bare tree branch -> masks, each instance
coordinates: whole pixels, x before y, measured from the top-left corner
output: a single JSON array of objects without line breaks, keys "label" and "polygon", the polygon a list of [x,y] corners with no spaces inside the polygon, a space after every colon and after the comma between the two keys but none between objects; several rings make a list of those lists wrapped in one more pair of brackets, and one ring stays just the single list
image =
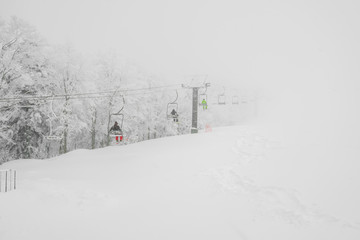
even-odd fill
[{"label": "bare tree branch", "polygon": [[13,44],[17,42],[18,38],[14,38],[14,39],[10,41],[7,43],[6,43],[2,46],[2,50],[4,51],[11,47]]}]

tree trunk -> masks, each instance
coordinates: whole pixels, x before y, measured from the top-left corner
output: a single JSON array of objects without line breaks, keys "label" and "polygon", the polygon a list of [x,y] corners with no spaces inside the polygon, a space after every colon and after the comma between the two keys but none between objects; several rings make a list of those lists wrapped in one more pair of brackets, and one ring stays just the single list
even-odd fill
[{"label": "tree trunk", "polygon": [[91,137],[92,142],[91,143],[91,148],[94,149],[95,149],[96,145],[96,125],[97,115],[97,111],[95,108],[94,113],[92,120],[92,124]]},{"label": "tree trunk", "polygon": [[67,124],[65,124],[64,134],[63,141],[63,153],[67,153],[67,139],[68,133]]},{"label": "tree trunk", "polygon": [[67,76],[63,78],[63,82],[65,95],[65,107],[63,113],[64,111],[64,116],[65,122],[64,126],[63,143],[63,153],[67,153],[68,149],[67,150],[68,125],[68,113],[69,115],[68,109],[69,101],[68,90],[66,82],[69,81],[69,74],[67,71],[66,75]]}]

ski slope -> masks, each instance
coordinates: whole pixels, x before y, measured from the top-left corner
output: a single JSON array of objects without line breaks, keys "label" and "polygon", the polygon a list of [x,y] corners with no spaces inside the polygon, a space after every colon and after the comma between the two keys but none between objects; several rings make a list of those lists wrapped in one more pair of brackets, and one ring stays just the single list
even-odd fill
[{"label": "ski slope", "polygon": [[353,165],[357,153],[355,149],[346,157],[340,153],[349,153],[349,149],[336,149],[337,155],[330,148],[324,149],[320,146],[289,145],[254,126],[237,126],[212,129],[212,133],[204,133],[158,139],[125,146],[111,147],[95,150],[78,150],[49,160],[18,160],[2,165],[1,169],[12,168],[18,171],[18,190],[0,194],[0,240],[96,240],[103,239],[166,240],[189,239],[199,240],[238,239],[317,240],[360,239],[359,188],[358,164]]}]

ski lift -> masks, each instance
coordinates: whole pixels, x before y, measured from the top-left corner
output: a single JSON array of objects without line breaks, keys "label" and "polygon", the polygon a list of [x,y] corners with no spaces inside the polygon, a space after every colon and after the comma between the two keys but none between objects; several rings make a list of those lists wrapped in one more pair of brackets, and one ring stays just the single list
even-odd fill
[{"label": "ski lift", "polygon": [[236,95],[232,97],[232,104],[237,104],[235,105],[239,104],[239,100],[238,95],[237,97]]},{"label": "ski lift", "polygon": [[246,95],[242,95],[240,101],[241,99],[241,104],[245,104],[248,103],[247,96]]},{"label": "ski lift", "polygon": [[211,84],[207,83],[205,85],[205,91],[201,94],[199,96],[199,106],[202,106],[203,105],[202,101],[205,100],[206,104],[207,107],[207,101],[208,103],[207,98],[207,93],[206,95],[207,90],[207,87]]},{"label": "ski lift", "polygon": [[178,122],[178,103],[176,102],[178,98],[178,93],[176,89],[176,99],[173,101],[167,104],[167,119],[173,119],[174,122]]},{"label": "ski lift", "polygon": [[[117,114],[112,114],[110,117],[110,122],[114,122],[114,126],[112,126],[109,130],[109,137],[114,141],[115,141],[117,145],[118,143],[123,141],[123,127],[124,115],[121,113]],[[115,128],[117,127],[118,129]],[[111,129],[114,128],[116,129]]]},{"label": "ski lift", "polygon": [[199,97],[199,106],[202,106],[203,105],[202,102],[204,99],[207,103],[208,102],[207,99],[207,94],[200,94]]},{"label": "ski lift", "polygon": [[226,103],[226,99],[225,95],[218,95],[218,104],[221,105],[225,105]]},{"label": "ski lift", "polygon": [[[124,108],[125,104],[125,100],[123,95],[122,94],[123,105],[121,109],[118,112],[114,113],[110,113],[109,117],[108,126],[108,136],[109,140],[111,139],[112,144],[113,142],[117,144],[123,141],[123,129],[124,115],[122,112],[122,111]],[[111,127],[110,128],[110,123],[114,123],[115,124]]]},{"label": "ski lift", "polygon": [[225,105],[226,104],[225,89],[225,87],[223,93],[218,95],[218,104],[221,105]]},{"label": "ski lift", "polygon": [[52,124],[53,120],[58,118],[54,111],[53,110],[53,105],[54,95],[50,102],[50,112],[52,116],[49,116],[48,120],[49,122],[49,135],[44,137],[50,141],[58,141],[62,140],[62,137],[58,136],[53,133],[53,126]]}]

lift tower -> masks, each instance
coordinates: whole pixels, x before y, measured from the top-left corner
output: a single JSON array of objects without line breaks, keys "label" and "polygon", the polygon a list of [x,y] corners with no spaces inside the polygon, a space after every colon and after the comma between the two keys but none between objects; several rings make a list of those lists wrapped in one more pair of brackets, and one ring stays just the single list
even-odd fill
[{"label": "lift tower", "polygon": [[191,132],[192,134],[197,133],[198,133],[198,97],[199,89],[204,88],[210,87],[210,83],[204,83],[204,84],[197,86],[187,86],[183,84],[182,87],[185,88],[192,89],[193,93],[192,100],[192,125]]}]

